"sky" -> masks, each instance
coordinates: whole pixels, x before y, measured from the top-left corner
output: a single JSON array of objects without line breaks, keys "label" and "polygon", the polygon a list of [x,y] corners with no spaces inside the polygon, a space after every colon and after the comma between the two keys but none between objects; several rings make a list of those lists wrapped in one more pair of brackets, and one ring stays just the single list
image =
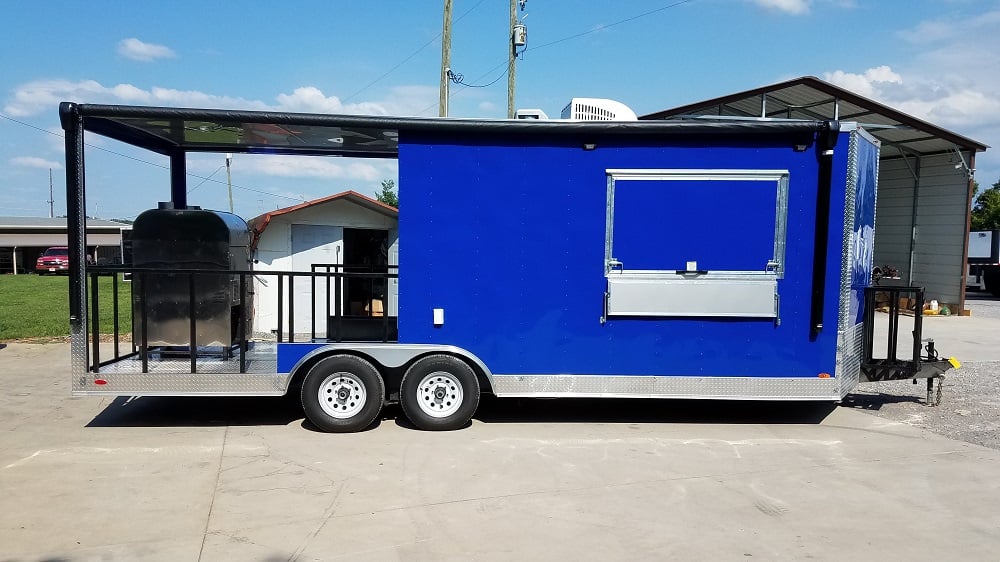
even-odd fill
[{"label": "sky", "polygon": [[[443,0],[299,0],[295,2],[120,2],[11,2],[5,10],[11,23],[0,37],[0,216],[49,216],[49,170],[52,174],[54,216],[66,214],[64,148],[56,110],[60,101],[118,104],[418,116],[437,116]],[[522,13],[529,41],[516,66],[516,108],[539,108],[555,118],[572,97],[601,97],[623,102],[640,115],[807,75],[818,77],[995,148],[976,156],[976,180],[986,187],[1000,180],[1000,0],[527,0]],[[245,218],[349,189],[373,196],[383,179],[397,179],[395,160],[290,157],[235,154],[231,168],[235,212]],[[451,84],[450,117],[505,118],[509,2],[505,0],[453,0],[451,69],[473,88]],[[87,134],[87,213],[94,217],[131,219],[170,196],[167,159],[93,134]],[[200,154],[188,156],[188,204],[221,210],[229,210],[224,154]],[[399,194],[405,207],[405,184]]]}]

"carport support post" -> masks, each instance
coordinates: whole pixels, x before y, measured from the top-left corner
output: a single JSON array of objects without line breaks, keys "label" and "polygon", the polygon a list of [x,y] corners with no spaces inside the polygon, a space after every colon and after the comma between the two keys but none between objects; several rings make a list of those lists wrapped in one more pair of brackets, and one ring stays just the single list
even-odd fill
[{"label": "carport support post", "polygon": [[175,209],[185,209],[187,206],[186,196],[187,192],[186,183],[186,154],[183,150],[170,153],[170,171],[171,201]]},{"label": "carport support post", "polygon": [[[914,167],[910,170],[913,177],[913,187],[911,217],[911,231],[909,245],[909,252],[907,284],[912,287],[914,283],[915,252],[917,233],[917,227],[916,223],[919,206],[919,198],[921,183],[921,168],[922,164],[920,156],[915,156],[914,161]],[[904,162],[909,164],[904,154]]]}]

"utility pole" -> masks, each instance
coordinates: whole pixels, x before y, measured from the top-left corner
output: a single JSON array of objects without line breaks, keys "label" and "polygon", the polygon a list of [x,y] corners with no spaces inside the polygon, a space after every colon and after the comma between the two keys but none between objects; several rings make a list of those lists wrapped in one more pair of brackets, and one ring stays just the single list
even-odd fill
[{"label": "utility pole", "polygon": [[52,195],[52,168],[49,168],[49,219],[54,218],[56,215],[54,206],[56,202],[55,196]]},{"label": "utility pole", "polygon": [[227,180],[229,203],[229,209],[230,213],[234,213],[233,198],[232,194],[231,171],[231,162],[233,157],[233,153],[226,153],[226,162]]},{"label": "utility pole", "polygon": [[448,116],[449,89],[449,80],[451,41],[452,0],[444,0],[444,9],[442,33],[442,44],[441,71],[439,93],[439,116],[444,117]]},{"label": "utility pole", "polygon": [[515,97],[516,54],[516,47],[514,43],[514,27],[517,22],[517,16],[516,5],[519,0],[510,0],[509,7],[508,49],[508,78],[507,99],[508,103],[507,114],[507,119],[513,119],[515,111],[514,103]]},{"label": "utility pole", "polygon": [[53,185],[53,181],[52,168],[49,168],[50,192],[49,202],[50,212],[49,218],[54,218],[54,202]]}]

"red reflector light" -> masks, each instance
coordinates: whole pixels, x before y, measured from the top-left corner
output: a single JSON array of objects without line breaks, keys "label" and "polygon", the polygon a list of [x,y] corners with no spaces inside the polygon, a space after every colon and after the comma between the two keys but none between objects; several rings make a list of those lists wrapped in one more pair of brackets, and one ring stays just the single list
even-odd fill
[{"label": "red reflector light", "polygon": [[95,379],[94,382],[94,384],[99,385],[106,385],[107,383],[108,382],[104,379]]},{"label": "red reflector light", "polygon": [[829,373],[820,373],[819,375],[818,373],[818,378],[824,379],[828,379],[832,377],[831,376]]}]

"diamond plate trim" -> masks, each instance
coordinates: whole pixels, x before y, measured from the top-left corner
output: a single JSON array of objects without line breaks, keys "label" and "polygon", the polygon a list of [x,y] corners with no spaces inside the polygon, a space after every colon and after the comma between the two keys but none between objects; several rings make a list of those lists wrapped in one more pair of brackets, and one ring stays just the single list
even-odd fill
[{"label": "diamond plate trim", "polygon": [[606,397],[629,398],[688,398],[766,400],[840,400],[839,381],[832,379],[777,378],[656,376],[565,375],[494,375],[494,393],[499,397]]},{"label": "diamond plate trim", "polygon": [[[148,373],[142,373],[142,361],[137,355],[101,367],[98,373],[86,373],[86,355],[81,370],[74,376],[73,395],[104,395],[127,396],[158,395],[180,396],[195,395],[284,395],[291,374],[277,372],[276,343],[257,343],[246,354],[247,373],[239,373],[240,363],[238,355],[230,359],[212,358],[199,358],[197,362],[197,373],[190,373],[190,360],[186,358],[160,358],[153,353],[147,363]],[[97,384],[94,380],[102,380],[105,384]],[[86,340],[82,349],[86,352]],[[74,364],[76,352],[74,347]]]},{"label": "diamond plate trim", "polygon": [[74,393],[78,391],[83,390],[91,375],[87,371],[88,358],[87,337],[85,328],[71,325],[71,336],[70,351],[71,353],[70,364],[72,376],[72,390]]},{"label": "diamond plate trim", "polygon": [[840,383],[840,397],[842,398],[852,391],[859,384],[863,350],[863,324],[859,323],[847,331],[838,333],[838,349],[835,374]]},{"label": "diamond plate trim", "polygon": [[[846,332],[849,328],[850,297],[851,281],[851,252],[853,248],[856,196],[857,192],[859,137],[856,131],[850,135],[848,154],[847,180],[846,184],[842,244],[838,332]],[[840,349],[838,345],[838,361],[840,357]]]},{"label": "diamond plate trim", "polygon": [[285,394],[289,374],[281,374],[181,373],[157,373],[152,372],[144,374],[122,373],[103,374],[98,377],[107,383],[99,386],[91,382],[84,391],[74,391],[74,395],[154,396],[181,396],[206,395],[231,396],[235,395],[256,396],[276,396]]}]

